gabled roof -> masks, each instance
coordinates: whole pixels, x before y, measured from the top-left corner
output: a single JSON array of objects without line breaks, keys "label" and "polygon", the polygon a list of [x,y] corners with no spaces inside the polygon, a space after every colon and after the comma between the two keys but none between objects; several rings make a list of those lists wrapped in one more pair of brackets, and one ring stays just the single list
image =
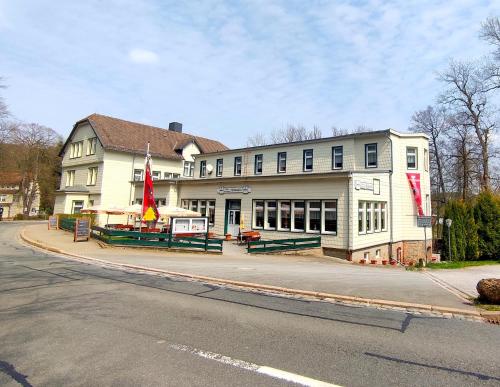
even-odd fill
[{"label": "gabled roof", "polygon": [[18,172],[14,172],[10,171],[12,172],[0,172],[0,186],[11,186],[18,185],[21,183],[22,179],[22,175]]},{"label": "gabled roof", "polygon": [[95,113],[75,123],[74,127],[61,152],[62,155],[76,128],[81,124],[88,122],[95,132],[104,149],[141,154],[145,154],[148,141],[150,144],[150,152],[152,156],[168,159],[182,159],[182,155],[175,150],[181,145],[185,145],[191,142],[195,142],[203,153],[211,153],[229,149],[220,142],[201,137],[178,132],[124,120]]}]

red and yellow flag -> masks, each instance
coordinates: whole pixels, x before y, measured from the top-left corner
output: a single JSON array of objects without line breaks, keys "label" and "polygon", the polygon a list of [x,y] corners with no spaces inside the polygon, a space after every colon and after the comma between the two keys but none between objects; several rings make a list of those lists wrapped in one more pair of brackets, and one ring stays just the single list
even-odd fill
[{"label": "red and yellow flag", "polygon": [[143,210],[142,208],[143,216],[143,221],[156,223],[159,219],[159,215],[154,196],[153,180],[151,174],[151,157],[149,151],[146,157],[145,174],[144,184],[143,203]]}]

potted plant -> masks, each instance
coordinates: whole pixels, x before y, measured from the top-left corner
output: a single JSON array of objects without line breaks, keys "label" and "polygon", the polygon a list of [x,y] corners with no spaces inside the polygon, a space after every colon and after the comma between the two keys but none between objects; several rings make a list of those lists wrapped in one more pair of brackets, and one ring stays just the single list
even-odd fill
[{"label": "potted plant", "polygon": [[225,239],[226,241],[230,241],[232,236],[230,233],[226,233],[228,234],[225,234]]},{"label": "potted plant", "polygon": [[360,259],[359,263],[361,264],[365,264],[366,263],[366,259],[362,258],[363,259]]},{"label": "potted plant", "polygon": [[387,259],[383,259],[382,262],[383,265],[387,265],[388,261]]},{"label": "potted plant", "polygon": [[371,259],[370,263],[373,264],[377,264],[377,260],[375,259]]},{"label": "potted plant", "polygon": [[395,266],[397,265],[397,261],[392,259],[391,261],[390,259],[390,265]]}]

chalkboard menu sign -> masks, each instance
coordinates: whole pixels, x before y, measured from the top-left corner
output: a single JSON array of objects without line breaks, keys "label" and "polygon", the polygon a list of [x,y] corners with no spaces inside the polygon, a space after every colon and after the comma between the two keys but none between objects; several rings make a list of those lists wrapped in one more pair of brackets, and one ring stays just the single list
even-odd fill
[{"label": "chalkboard menu sign", "polygon": [[207,233],[208,231],[208,217],[197,217],[195,218],[172,218],[172,234],[194,233],[198,234]]},{"label": "chalkboard menu sign", "polygon": [[83,240],[88,241],[90,237],[90,219],[88,218],[78,218],[80,219],[76,219],[74,233],[74,242],[80,241]]},{"label": "chalkboard menu sign", "polygon": [[48,221],[48,229],[51,230],[57,230],[58,228],[58,216],[49,216]]}]

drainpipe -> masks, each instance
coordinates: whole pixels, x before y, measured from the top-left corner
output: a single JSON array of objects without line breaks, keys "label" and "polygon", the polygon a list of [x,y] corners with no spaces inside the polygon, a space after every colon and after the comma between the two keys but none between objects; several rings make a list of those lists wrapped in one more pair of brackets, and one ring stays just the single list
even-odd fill
[{"label": "drainpipe", "polygon": [[353,247],[350,227],[354,224],[354,219],[351,225],[349,225],[349,219],[353,219],[354,205],[351,201],[351,196],[350,192],[352,184],[352,179],[353,175],[351,170],[348,174],[347,199],[347,204],[349,216],[348,216],[347,239],[348,244],[347,255],[347,260],[352,261],[352,247]]},{"label": "drainpipe", "polygon": [[132,193],[133,189],[135,191],[134,175],[134,171],[136,155],[134,153],[133,158],[133,159],[131,171],[131,181],[129,193],[129,198],[128,205],[131,205]]},{"label": "drainpipe", "polygon": [[389,189],[390,199],[389,197],[390,205],[390,235],[389,254],[389,258],[392,259],[393,257],[393,250],[392,252],[393,244],[393,186],[392,182],[393,168],[393,142],[391,136],[390,129],[388,132],[388,139],[390,142],[390,150],[391,154],[390,159],[391,161],[391,165],[389,173]]}]

